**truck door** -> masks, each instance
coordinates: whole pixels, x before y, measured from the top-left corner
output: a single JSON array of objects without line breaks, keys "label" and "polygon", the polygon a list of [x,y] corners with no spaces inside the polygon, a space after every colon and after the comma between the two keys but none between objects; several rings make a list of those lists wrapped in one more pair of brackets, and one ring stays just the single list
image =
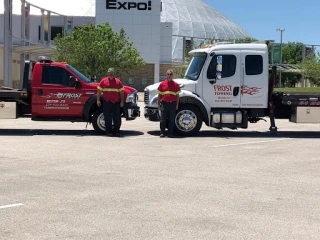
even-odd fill
[{"label": "truck door", "polygon": [[267,49],[264,51],[255,51],[243,50],[241,51],[242,71],[243,81],[241,84],[241,107],[246,108],[268,108],[268,81],[269,77]]},{"label": "truck door", "polygon": [[204,99],[211,107],[216,108],[236,108],[240,107],[240,94],[241,72],[241,58],[240,51],[233,50],[231,51],[216,52],[214,56],[211,59],[207,69],[204,68],[203,75],[203,95]]},{"label": "truck door", "polygon": [[77,88],[71,84],[70,77],[74,77],[69,71],[60,66],[44,65],[42,68],[42,76],[41,80],[42,82],[36,89],[34,94],[36,95],[33,102],[33,109],[32,113],[34,116],[51,117],[81,117],[85,98],[84,92],[81,88]]}]

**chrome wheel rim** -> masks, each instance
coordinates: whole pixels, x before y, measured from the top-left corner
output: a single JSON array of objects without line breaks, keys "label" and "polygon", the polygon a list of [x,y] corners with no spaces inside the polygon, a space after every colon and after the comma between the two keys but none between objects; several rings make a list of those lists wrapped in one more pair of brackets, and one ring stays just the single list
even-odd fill
[{"label": "chrome wheel rim", "polygon": [[176,125],[179,130],[185,132],[189,132],[196,128],[197,122],[197,117],[195,113],[189,110],[181,110],[176,116],[175,123]]},{"label": "chrome wheel rim", "polygon": [[97,120],[97,124],[98,126],[101,130],[105,130],[105,123],[104,114],[102,113],[98,116]]}]

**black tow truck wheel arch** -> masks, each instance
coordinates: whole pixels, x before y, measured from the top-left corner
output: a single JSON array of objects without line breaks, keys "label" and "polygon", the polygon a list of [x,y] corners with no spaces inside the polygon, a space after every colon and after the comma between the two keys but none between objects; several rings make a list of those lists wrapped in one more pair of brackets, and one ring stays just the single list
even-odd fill
[{"label": "black tow truck wheel arch", "polygon": [[87,122],[91,122],[92,120],[92,116],[95,111],[99,108],[97,105],[97,94],[93,95],[88,99],[84,105],[83,110],[83,114],[82,112],[83,119]]}]

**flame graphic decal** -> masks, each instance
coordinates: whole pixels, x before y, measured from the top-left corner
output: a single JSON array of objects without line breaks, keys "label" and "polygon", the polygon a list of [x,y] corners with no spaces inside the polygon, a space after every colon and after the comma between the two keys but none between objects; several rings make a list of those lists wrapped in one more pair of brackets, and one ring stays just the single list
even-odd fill
[{"label": "flame graphic decal", "polygon": [[247,85],[242,85],[241,88],[241,94],[245,94],[252,95],[258,94],[262,88],[255,87],[245,86]]}]

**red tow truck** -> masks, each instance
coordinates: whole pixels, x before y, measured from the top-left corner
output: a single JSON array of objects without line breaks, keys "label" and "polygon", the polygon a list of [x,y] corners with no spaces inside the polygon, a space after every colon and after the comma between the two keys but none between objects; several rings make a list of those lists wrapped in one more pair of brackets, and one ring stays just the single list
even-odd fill
[{"label": "red tow truck", "polygon": [[[92,123],[94,130],[100,134],[105,131],[104,117],[102,107],[97,107],[97,86],[100,84],[91,81],[83,74],[69,64],[62,62],[55,62],[45,57],[41,57],[38,62],[25,61],[23,81],[21,89],[0,88],[0,103],[3,113],[6,106],[14,106],[16,118],[24,116],[30,116],[32,121],[58,121],[81,122]],[[133,120],[140,116],[140,107],[136,104],[137,94],[137,90],[128,86],[124,86],[125,103],[121,110],[121,117],[127,120]]]}]

